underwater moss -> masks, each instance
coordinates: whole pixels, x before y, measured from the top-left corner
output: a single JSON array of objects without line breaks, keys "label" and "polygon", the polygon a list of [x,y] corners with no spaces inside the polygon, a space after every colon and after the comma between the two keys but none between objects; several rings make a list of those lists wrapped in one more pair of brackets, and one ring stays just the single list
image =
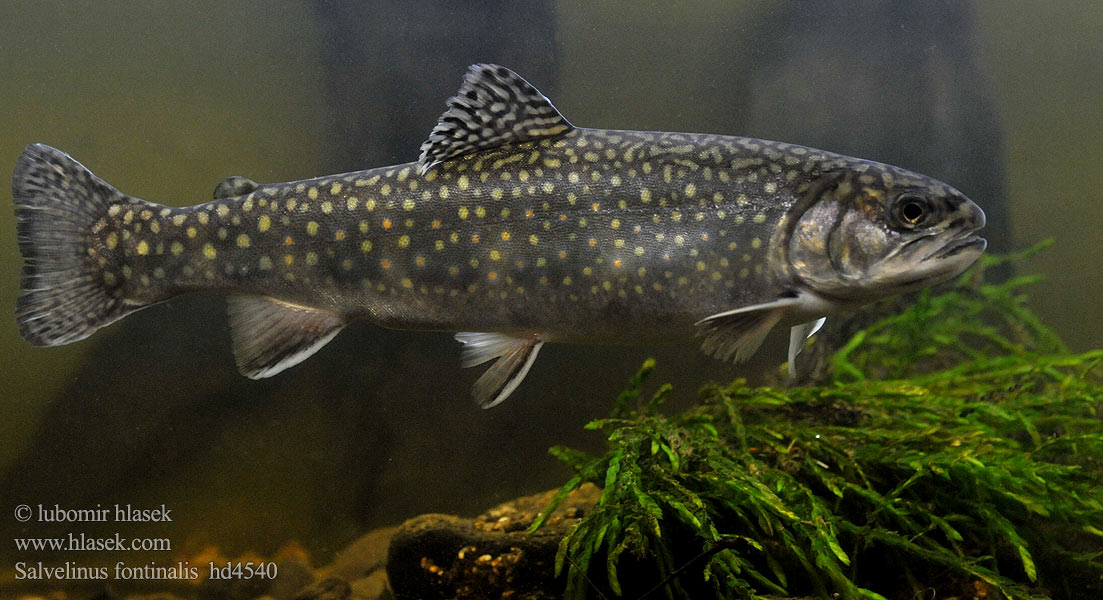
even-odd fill
[{"label": "underwater moss", "polygon": [[860,332],[833,356],[831,378],[825,385],[787,389],[747,386],[743,380],[702,389],[700,406],[670,417],[657,412],[671,388],[665,384],[643,402],[643,383],[655,364],[648,360],[614,404],[611,416],[587,425],[607,435],[608,451],[598,456],[558,446],[551,452],[576,471],[549,507],[586,481],[603,488],[599,503],[560,544],[556,572],[566,572],[567,597],[767,598],[802,595],[845,598],[979,597],[1021,599],[1102,597],[1103,577],[1103,349],[1074,355],[1026,307],[1022,288],[1038,279],[1021,276],[999,284],[985,283],[984,270],[1003,259],[986,258],[947,292],[921,294],[915,305]]}]

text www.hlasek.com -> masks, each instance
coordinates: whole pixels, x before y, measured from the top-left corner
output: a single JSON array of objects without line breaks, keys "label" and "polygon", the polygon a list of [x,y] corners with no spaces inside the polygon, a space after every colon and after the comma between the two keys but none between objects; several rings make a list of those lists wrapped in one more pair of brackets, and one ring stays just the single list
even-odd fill
[{"label": "text www.hlasek.com", "polygon": [[66,537],[56,538],[14,538],[16,550],[21,551],[61,551],[65,552],[76,551],[167,551],[171,550],[171,540],[166,538],[124,538],[118,533],[111,537],[103,538],[87,536],[83,533],[77,534],[70,532]]},{"label": "text www.hlasek.com", "polygon": [[[275,562],[253,561],[207,561],[202,565],[192,565],[185,559],[166,564],[159,560],[135,565],[126,560],[86,554],[82,560],[65,560],[61,563],[38,560],[20,560],[15,563],[15,580],[101,580],[113,578],[117,580],[189,580],[274,579],[279,573]],[[40,504],[35,506],[21,504],[15,507],[13,515],[17,522],[49,524],[116,523],[125,528],[141,524],[173,522],[173,510],[163,504],[154,508],[138,508],[129,504],[75,508]],[[172,540],[164,537],[127,537],[118,532],[106,537],[92,536],[82,532],[70,531],[59,537],[26,537],[12,538],[17,553],[118,552],[168,552],[172,550]],[[85,559],[92,564],[81,564]]]}]

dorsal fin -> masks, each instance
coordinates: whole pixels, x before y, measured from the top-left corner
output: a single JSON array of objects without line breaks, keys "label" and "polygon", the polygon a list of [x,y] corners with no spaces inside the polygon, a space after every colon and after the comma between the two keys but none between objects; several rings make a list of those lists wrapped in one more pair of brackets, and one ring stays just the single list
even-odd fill
[{"label": "dorsal fin", "polygon": [[442,161],[477,151],[542,137],[558,135],[574,128],[542,93],[516,73],[502,66],[487,64],[477,64],[470,67],[456,96],[448,99],[447,108],[428,138],[422,145],[419,160],[419,172],[423,174],[434,165]]},{"label": "dorsal fin", "polygon": [[253,180],[240,176],[230,176],[220,182],[216,187],[214,191],[213,198],[217,200],[235,197],[250,193],[258,188],[258,184]]}]

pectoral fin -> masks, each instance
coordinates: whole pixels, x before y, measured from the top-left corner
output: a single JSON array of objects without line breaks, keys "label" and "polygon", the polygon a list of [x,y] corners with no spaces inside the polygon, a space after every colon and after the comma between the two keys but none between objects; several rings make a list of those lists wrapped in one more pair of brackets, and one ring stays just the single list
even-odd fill
[{"label": "pectoral fin", "polygon": [[543,344],[543,340],[534,335],[516,336],[500,333],[461,332],[456,334],[455,339],[464,345],[460,363],[464,367],[476,366],[491,360],[495,361],[474,384],[472,392],[474,398],[480,407],[485,409],[493,407],[505,400],[518,386],[526,375]]},{"label": "pectoral fin", "polygon": [[745,307],[712,315],[696,323],[699,334],[705,337],[701,348],[707,353],[723,360],[745,361],[758,349],[768,333],[787,313],[802,304],[799,298],[793,297]]},{"label": "pectoral fin", "polygon": [[338,314],[331,311],[298,305],[264,296],[233,295],[228,298],[228,311],[233,351],[239,371],[244,375],[253,379],[269,377],[303,361],[331,340],[345,326],[345,320]]},{"label": "pectoral fin", "polygon": [[790,341],[788,353],[788,370],[790,377],[795,378],[796,374],[795,360],[803,349],[805,341],[817,332],[824,324],[826,317],[821,318],[792,327],[790,331]]}]

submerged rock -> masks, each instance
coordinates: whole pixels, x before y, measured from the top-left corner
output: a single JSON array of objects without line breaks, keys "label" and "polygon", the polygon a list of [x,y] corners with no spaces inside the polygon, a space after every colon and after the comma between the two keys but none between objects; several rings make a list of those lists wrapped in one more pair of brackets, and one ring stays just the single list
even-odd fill
[{"label": "submerged rock", "polygon": [[391,539],[386,570],[394,596],[398,599],[469,599],[493,597],[534,600],[560,598],[564,583],[554,575],[555,556],[561,539],[596,503],[601,493],[594,485],[585,485],[569,495],[540,530],[531,534],[525,531],[549,503],[555,491],[524,497],[500,505],[473,519],[434,514],[423,515],[405,522]]}]

